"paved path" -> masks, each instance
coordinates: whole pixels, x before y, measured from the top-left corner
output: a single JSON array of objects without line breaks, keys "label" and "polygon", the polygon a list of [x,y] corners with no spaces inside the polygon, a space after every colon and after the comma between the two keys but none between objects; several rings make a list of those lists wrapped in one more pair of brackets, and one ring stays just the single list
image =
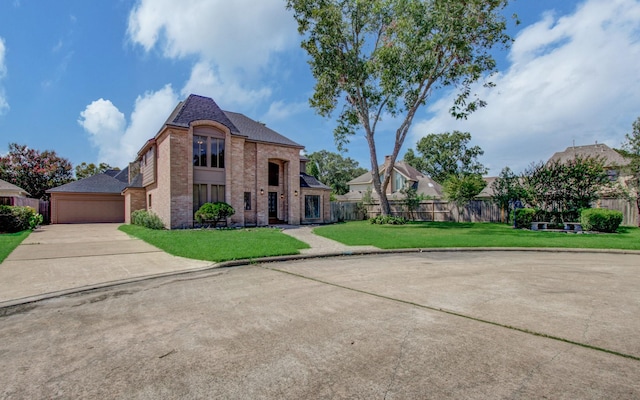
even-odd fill
[{"label": "paved path", "polygon": [[31,233],[0,265],[0,306],[29,301],[64,293],[70,290],[142,278],[148,276],[159,275],[181,271],[202,269],[214,265],[210,262],[183,258],[170,255],[155,247],[116,229],[121,224],[56,224],[43,226]]},{"label": "paved path", "polygon": [[313,228],[312,226],[283,226],[283,233],[295,238],[310,245],[312,248],[300,250],[303,255],[326,255],[347,254],[351,254],[359,252],[367,252],[379,250],[377,247],[371,246],[348,246],[333,240],[322,237],[317,235],[312,232]]},{"label": "paved path", "polygon": [[97,399],[493,399],[640,399],[640,291],[640,255],[551,253],[465,251],[364,255],[262,263],[191,273],[187,276],[167,276],[8,308],[0,319],[0,399],[82,398]]},{"label": "paved path", "polygon": [[[153,246],[116,229],[121,224],[55,224],[40,227],[29,235],[0,265],[0,307],[27,302],[63,294],[79,289],[85,289],[130,281],[153,276],[206,269],[215,266],[215,263],[172,256]],[[300,250],[302,254],[311,256],[351,254],[379,250],[372,246],[347,246],[335,241],[313,234],[312,227],[282,226],[283,232],[310,245],[309,249]]]}]

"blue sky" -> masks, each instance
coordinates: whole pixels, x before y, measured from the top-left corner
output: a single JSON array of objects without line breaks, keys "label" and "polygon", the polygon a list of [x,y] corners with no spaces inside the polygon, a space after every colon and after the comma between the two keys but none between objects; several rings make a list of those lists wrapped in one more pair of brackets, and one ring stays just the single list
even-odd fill
[{"label": "blue sky", "polygon": [[[306,147],[307,152],[322,150],[336,151],[332,134],[334,121],[317,116],[307,103],[314,85],[294,22],[282,0],[95,0],[3,0],[0,5],[0,153],[6,152],[11,141],[41,150],[52,149],[75,165],[84,162],[105,162],[124,168],[144,143],[156,133],[177,102],[192,93],[213,97],[223,109],[239,112],[262,122]],[[448,115],[452,94],[445,91],[437,94],[418,114],[400,156],[422,136],[456,129],[471,132],[474,142],[486,151],[481,160],[495,176],[506,165],[519,172],[532,162],[548,159],[552,154],[574,144],[604,143],[618,148],[640,112],[640,0],[514,0],[505,13],[517,13],[522,23],[509,29],[516,39],[511,49],[497,52],[500,72],[493,79],[498,85],[490,90],[478,86],[477,91],[489,104],[464,121],[457,121]],[[361,135],[353,138],[346,154],[369,168],[367,143]],[[379,127],[379,161],[391,151],[392,120]]]}]

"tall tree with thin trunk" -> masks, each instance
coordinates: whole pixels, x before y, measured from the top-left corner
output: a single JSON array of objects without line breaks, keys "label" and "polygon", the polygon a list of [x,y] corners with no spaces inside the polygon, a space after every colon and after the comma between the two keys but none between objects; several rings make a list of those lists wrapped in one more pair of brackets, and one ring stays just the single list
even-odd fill
[{"label": "tall tree with thin trunk", "polygon": [[336,108],[340,109],[334,136],[338,148],[342,149],[357,131],[363,131],[368,144],[374,187],[380,199],[383,215],[390,215],[390,209],[386,194],[391,174],[386,174],[381,181],[377,155],[376,129],[382,117],[397,121],[393,149],[383,151],[390,156],[390,164],[394,164],[418,109],[427,102],[434,91],[453,86],[458,92],[450,111],[457,118],[463,118],[486,103],[471,94],[472,85],[496,70],[496,63],[490,51],[497,45],[509,46],[511,39],[506,33],[506,19],[501,13],[509,0],[287,0],[287,7],[293,11],[302,39],[301,47],[308,52],[311,71],[316,80],[315,91],[309,102],[321,116],[329,117]]}]

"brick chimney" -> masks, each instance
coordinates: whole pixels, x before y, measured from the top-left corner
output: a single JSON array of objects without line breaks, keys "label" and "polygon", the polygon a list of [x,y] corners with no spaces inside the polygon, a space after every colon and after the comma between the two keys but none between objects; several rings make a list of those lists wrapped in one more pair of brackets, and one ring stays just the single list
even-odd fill
[{"label": "brick chimney", "polygon": [[[390,165],[391,163],[391,156],[389,155],[385,155],[385,160],[383,165],[383,169],[384,173],[381,172],[381,184],[384,179],[387,173],[392,173],[393,169],[394,168]],[[391,194],[392,192],[392,183],[391,181],[386,190],[387,194]]]}]

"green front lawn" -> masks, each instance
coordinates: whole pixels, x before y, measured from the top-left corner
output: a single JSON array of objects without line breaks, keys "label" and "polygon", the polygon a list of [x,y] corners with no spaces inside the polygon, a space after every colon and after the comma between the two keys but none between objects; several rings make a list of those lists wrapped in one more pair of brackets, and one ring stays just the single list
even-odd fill
[{"label": "green front lawn", "polygon": [[617,234],[573,234],[558,232],[534,232],[527,230],[517,230],[508,225],[491,223],[414,222],[406,225],[374,225],[365,220],[319,227],[314,229],[315,234],[338,241],[347,245],[371,245],[384,249],[462,247],[528,247],[573,248],[624,249],[640,250],[640,229],[631,227],[621,227]]},{"label": "green front lawn", "polygon": [[15,233],[8,233],[0,234],[0,263],[27,237],[28,237],[31,232],[30,230],[26,230],[21,232]]},{"label": "green front lawn", "polygon": [[118,228],[128,234],[139,238],[157,247],[170,254],[187,258],[212,261],[217,262],[240,259],[249,259],[272,256],[299,254],[299,250],[309,248],[308,245],[280,232],[279,230],[268,228],[232,229],[217,230],[207,229],[179,230],[153,230],[133,225],[123,225]]}]

